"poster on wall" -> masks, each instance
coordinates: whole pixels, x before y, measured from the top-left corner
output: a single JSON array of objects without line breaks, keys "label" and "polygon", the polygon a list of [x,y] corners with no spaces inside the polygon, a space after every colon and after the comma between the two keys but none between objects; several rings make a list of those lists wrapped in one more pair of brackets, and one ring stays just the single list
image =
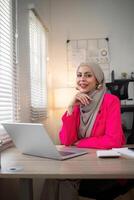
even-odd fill
[{"label": "poster on wall", "polygon": [[99,63],[105,75],[106,82],[110,81],[110,61],[109,48],[108,41],[109,43],[109,38],[95,38],[93,39],[89,39],[71,40],[67,40],[67,60],[68,78],[68,85],[71,86],[75,86],[75,80],[76,74],[75,76],[77,66],[81,63],[84,62],[95,62]]}]

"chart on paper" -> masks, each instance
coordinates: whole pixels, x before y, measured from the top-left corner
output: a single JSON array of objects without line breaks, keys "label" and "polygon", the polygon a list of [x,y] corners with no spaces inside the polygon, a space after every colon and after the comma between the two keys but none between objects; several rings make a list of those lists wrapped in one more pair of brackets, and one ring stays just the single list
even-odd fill
[{"label": "chart on paper", "polygon": [[67,40],[67,59],[68,77],[68,83],[70,86],[74,86],[75,82],[75,75],[76,69],[79,64],[83,62],[95,62],[99,63],[105,75],[106,82],[110,81],[110,59],[109,46],[108,41],[109,43],[109,38],[96,38],[92,39],[88,39],[72,40]]}]

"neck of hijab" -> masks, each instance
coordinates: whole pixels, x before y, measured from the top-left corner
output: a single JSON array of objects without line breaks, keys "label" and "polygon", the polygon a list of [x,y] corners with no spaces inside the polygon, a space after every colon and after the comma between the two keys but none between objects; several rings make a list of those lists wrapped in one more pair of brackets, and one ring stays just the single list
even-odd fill
[{"label": "neck of hijab", "polygon": [[105,83],[104,79],[104,75],[99,65],[94,63],[90,63],[92,64],[85,64],[90,67],[92,70],[99,84],[101,84],[101,87],[94,90],[88,93],[89,97],[93,98],[89,105],[83,106],[85,105],[80,105],[80,124],[78,134],[79,139],[82,138],[89,137],[91,134],[92,129],[101,105],[103,100],[104,95],[106,91]]}]

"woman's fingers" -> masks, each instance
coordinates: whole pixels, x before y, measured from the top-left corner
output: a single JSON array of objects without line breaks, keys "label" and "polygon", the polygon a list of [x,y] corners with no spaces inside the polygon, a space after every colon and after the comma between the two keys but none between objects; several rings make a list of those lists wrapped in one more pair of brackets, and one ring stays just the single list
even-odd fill
[{"label": "woman's fingers", "polygon": [[80,103],[84,105],[88,105],[91,101],[92,99],[86,94],[82,93],[78,93],[76,96],[76,100],[80,102]]}]

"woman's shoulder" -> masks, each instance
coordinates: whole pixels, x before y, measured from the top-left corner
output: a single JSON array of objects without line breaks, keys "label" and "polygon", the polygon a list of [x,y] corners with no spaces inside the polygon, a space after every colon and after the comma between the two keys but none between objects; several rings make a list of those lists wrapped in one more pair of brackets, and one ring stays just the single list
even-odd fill
[{"label": "woman's shoulder", "polygon": [[104,102],[110,103],[115,102],[120,103],[120,101],[118,97],[114,95],[109,93],[105,93],[104,98]]}]

